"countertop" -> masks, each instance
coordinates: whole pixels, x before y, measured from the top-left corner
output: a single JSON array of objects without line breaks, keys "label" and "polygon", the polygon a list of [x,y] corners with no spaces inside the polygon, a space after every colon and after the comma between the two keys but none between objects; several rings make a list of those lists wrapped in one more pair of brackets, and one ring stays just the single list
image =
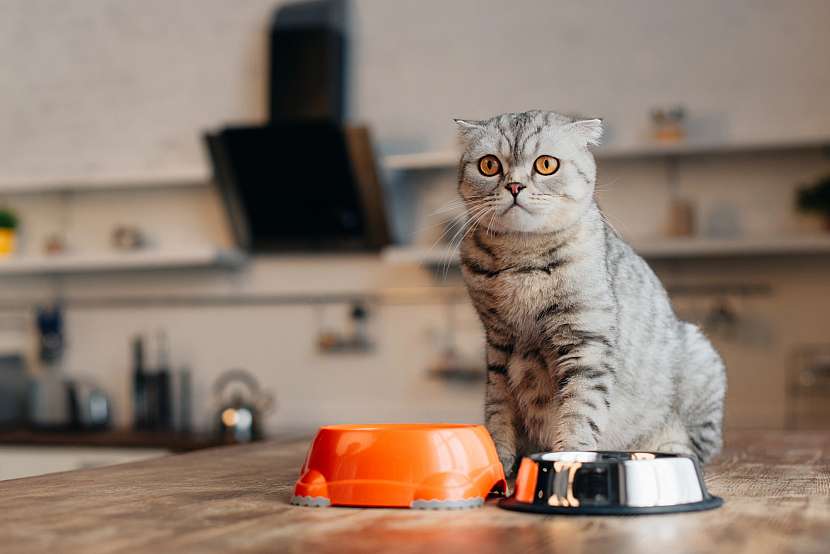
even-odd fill
[{"label": "countertop", "polygon": [[127,429],[88,431],[34,431],[21,429],[17,430],[0,430],[0,446],[14,445],[123,448],[144,448],[169,450],[173,452],[187,452],[217,446],[222,443],[212,436],[166,431],[138,431]]},{"label": "countertop", "polygon": [[744,552],[749,553],[830,552],[830,432],[765,432],[730,433],[724,454],[705,469],[709,491],[726,499],[724,507],[710,512],[632,517],[586,517],[544,516],[503,511],[491,501],[482,509],[447,512],[398,510],[292,507],[288,501],[309,441],[293,439],[211,449],[143,462],[0,482],[0,548],[4,553],[23,552],[284,552],[393,552],[397,554],[425,552],[556,552],[600,554],[606,552]]}]

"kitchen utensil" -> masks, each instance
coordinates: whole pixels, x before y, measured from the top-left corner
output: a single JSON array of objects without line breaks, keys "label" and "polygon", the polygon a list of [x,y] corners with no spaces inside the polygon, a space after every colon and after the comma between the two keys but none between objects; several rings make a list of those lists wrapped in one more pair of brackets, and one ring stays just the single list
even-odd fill
[{"label": "kitchen utensil", "polygon": [[696,511],[716,508],[722,505],[722,499],[709,494],[704,483],[701,470],[696,460],[687,456],[648,452],[604,452],[553,452],[534,454],[523,459],[517,476],[514,495],[499,502],[501,507],[512,510],[541,513],[580,515],[628,515]]},{"label": "kitchen utensil", "polygon": [[174,429],[179,432],[186,433],[191,431],[192,391],[192,382],[190,369],[185,367],[172,374],[174,379],[172,388],[174,398],[176,399],[175,406]]},{"label": "kitchen utensil", "polygon": [[100,388],[92,384],[85,382],[77,382],[72,385],[75,391],[75,396],[76,406],[75,410],[76,420],[76,426],[81,429],[88,430],[106,429],[110,426],[112,415],[111,403],[107,394]]},{"label": "kitchen utensil", "polygon": [[78,420],[77,411],[77,400],[75,396],[75,389],[71,382],[66,380],[58,371],[42,371],[32,380],[29,391],[29,424],[36,429],[53,430],[63,430],[73,427]]},{"label": "kitchen utensil", "polygon": [[320,428],[311,446],[295,488],[292,504],[307,506],[351,506],[429,509],[455,509],[481,506],[490,492],[505,492],[506,486],[505,477],[490,435],[483,426],[459,424],[375,424],[371,425],[333,425]]},{"label": "kitchen utensil", "polygon": [[365,304],[361,302],[355,302],[350,308],[350,329],[344,332],[322,331],[318,333],[317,342],[318,350],[322,353],[364,353],[372,350],[373,344],[369,336],[368,327],[369,312]]},{"label": "kitchen utensil", "polygon": [[155,343],[157,359],[155,367],[147,367],[145,360],[145,337],[138,335],[132,339],[133,373],[133,427],[139,430],[158,431],[168,431],[173,429],[173,404],[171,376],[171,371],[169,365],[169,348],[167,336],[164,331],[158,331]]},{"label": "kitchen utensil", "polygon": [[0,427],[13,427],[19,425],[25,419],[26,407],[26,395],[28,383],[24,359],[21,354],[14,353],[12,354],[0,354]]},{"label": "kitchen utensil", "polygon": [[145,362],[145,345],[143,336],[138,335],[133,338],[131,343],[133,363],[132,373],[133,381],[133,427],[140,430],[146,429],[148,420],[147,391],[147,384]]},{"label": "kitchen utensil", "polygon": [[156,351],[157,361],[154,369],[145,373],[148,425],[149,430],[169,430],[173,428],[172,395],[169,362],[169,346],[166,331],[160,330],[156,335]]},{"label": "kitchen utensil", "polygon": [[62,356],[64,348],[64,324],[62,307],[59,303],[52,306],[41,306],[37,307],[36,321],[39,338],[39,356],[41,361],[48,365],[53,365],[58,363]]},{"label": "kitchen utensil", "polygon": [[39,356],[42,366],[31,382],[29,393],[29,422],[32,427],[46,429],[64,429],[72,427],[77,420],[77,406],[74,387],[61,373],[60,366],[65,344],[63,311],[60,302],[50,306],[38,306],[36,316],[36,322],[39,340]]},{"label": "kitchen utensil", "polygon": [[226,372],[220,376],[214,384],[215,403],[218,407],[217,418],[218,434],[223,441],[230,442],[247,442],[262,439],[261,419],[273,406],[273,397],[261,390],[257,381],[253,375],[243,369],[234,369]]},{"label": "kitchen utensil", "polygon": [[147,246],[147,239],[144,232],[138,226],[132,225],[122,225],[115,226],[111,232],[111,243],[114,249],[121,251],[134,251],[139,250]]}]

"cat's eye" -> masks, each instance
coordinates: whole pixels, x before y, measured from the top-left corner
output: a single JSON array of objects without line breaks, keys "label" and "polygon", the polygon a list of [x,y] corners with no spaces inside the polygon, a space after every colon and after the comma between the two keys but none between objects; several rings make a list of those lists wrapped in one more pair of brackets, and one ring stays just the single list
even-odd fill
[{"label": "cat's eye", "polygon": [[498,158],[493,155],[486,155],[479,159],[478,167],[481,174],[488,177],[498,175],[501,171],[501,164]]},{"label": "cat's eye", "polygon": [[554,174],[559,169],[560,163],[558,159],[552,156],[546,155],[542,155],[537,158],[534,164],[534,167],[537,173],[545,176]]}]

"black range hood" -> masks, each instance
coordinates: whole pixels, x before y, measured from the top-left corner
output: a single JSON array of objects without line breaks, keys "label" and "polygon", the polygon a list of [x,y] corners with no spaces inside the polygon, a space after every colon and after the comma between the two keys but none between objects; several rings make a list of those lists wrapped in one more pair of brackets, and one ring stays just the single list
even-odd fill
[{"label": "black range hood", "polygon": [[260,126],[232,126],[204,135],[213,165],[214,178],[220,189],[238,246],[256,253],[292,250],[336,251],[349,250],[378,250],[389,242],[381,189],[368,129],[343,126],[345,41],[344,37],[345,5],[342,0],[326,0],[286,5],[277,11],[271,29],[270,123]]},{"label": "black range hood", "polygon": [[221,191],[237,244],[244,249],[256,252],[268,252],[292,250],[377,250],[389,243],[383,203],[368,132],[365,128],[343,128],[329,121],[300,121],[292,123],[286,122],[259,127],[230,127],[206,136],[214,167],[215,179]]}]

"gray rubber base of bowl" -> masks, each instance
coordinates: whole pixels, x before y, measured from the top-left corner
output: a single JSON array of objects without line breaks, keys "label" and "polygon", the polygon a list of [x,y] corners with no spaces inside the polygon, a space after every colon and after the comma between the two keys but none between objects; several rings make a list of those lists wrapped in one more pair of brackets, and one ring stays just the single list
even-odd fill
[{"label": "gray rubber base of bowl", "polygon": [[331,500],[325,497],[301,496],[292,496],[290,503],[294,505],[300,506],[313,507],[327,507],[331,505]]},{"label": "gray rubber base of bowl", "polygon": [[484,503],[484,499],[479,497],[460,500],[416,500],[411,503],[411,509],[434,510],[455,510],[475,508],[482,506]]},{"label": "gray rubber base of bowl", "polygon": [[[416,500],[412,502],[410,506],[412,509],[429,510],[458,510],[476,508],[481,506],[485,503],[483,498],[478,497],[460,500]],[[331,506],[331,500],[325,497],[299,496],[292,496],[290,503],[293,505],[309,507],[327,507]]]}]

